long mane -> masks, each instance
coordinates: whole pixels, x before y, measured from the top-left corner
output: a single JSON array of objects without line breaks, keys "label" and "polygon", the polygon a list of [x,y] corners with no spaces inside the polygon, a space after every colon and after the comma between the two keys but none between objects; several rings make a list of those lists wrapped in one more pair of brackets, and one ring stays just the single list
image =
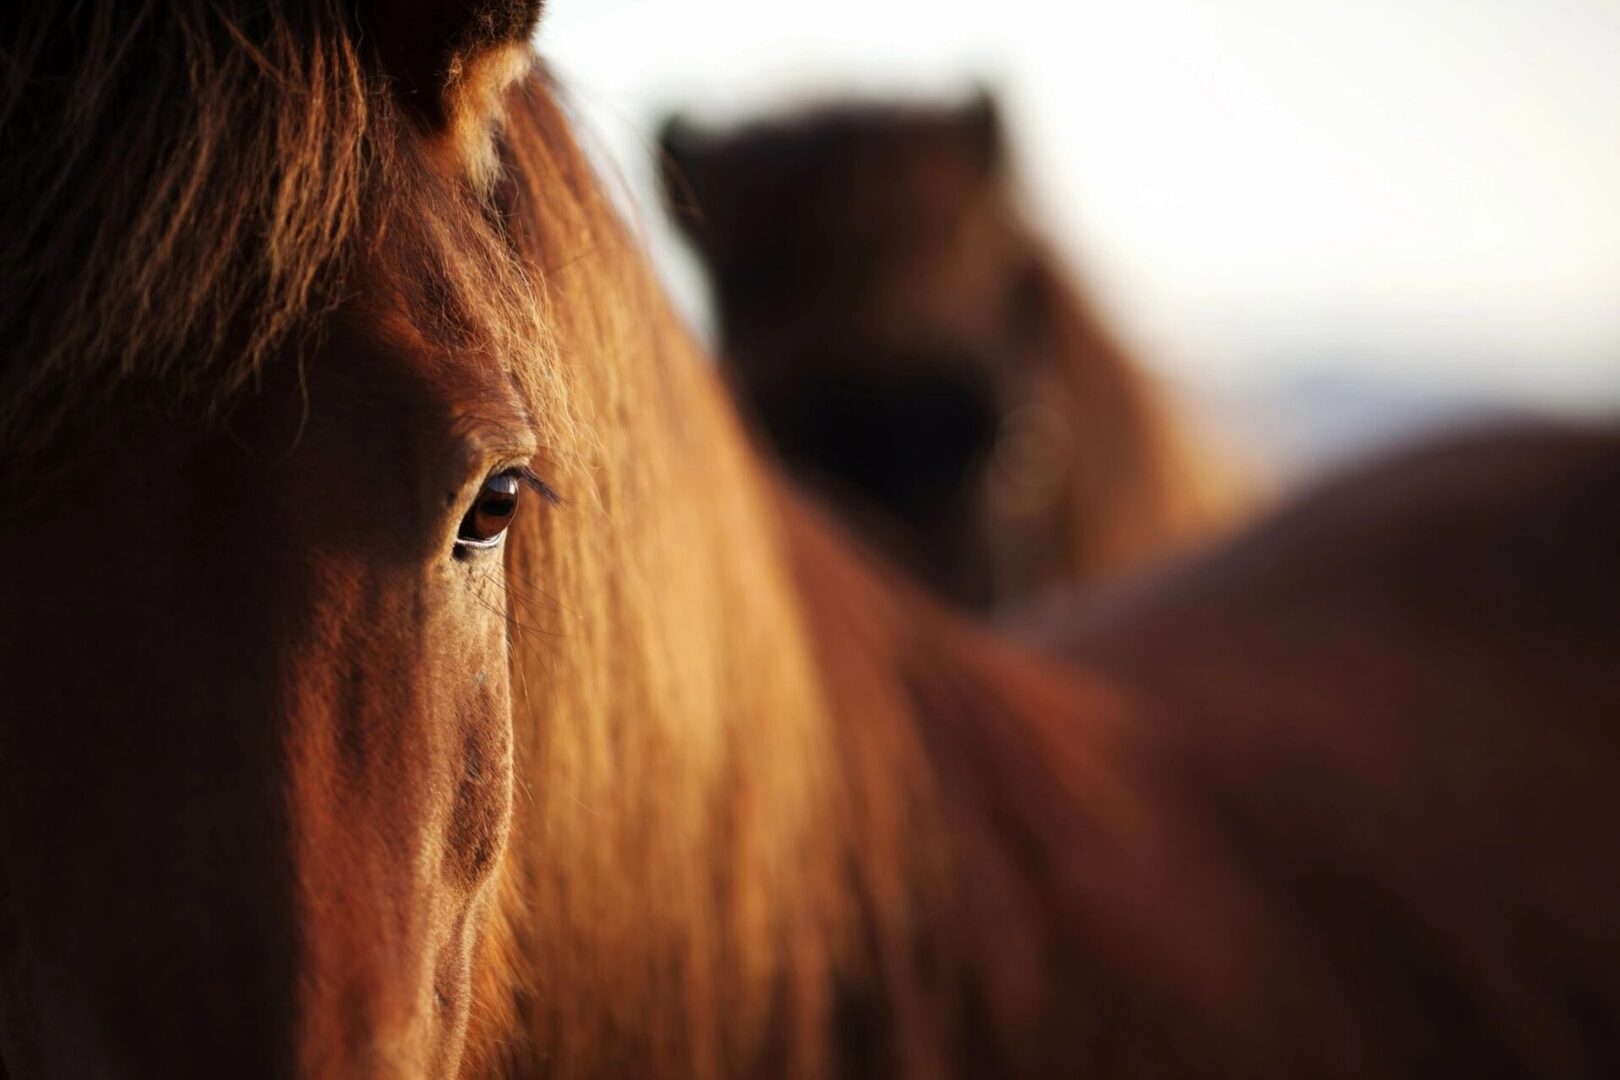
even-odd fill
[{"label": "long mane", "polygon": [[578,149],[548,88],[536,80],[511,101],[505,143],[517,244],[540,269],[559,355],[592,437],[578,468],[555,478],[569,505],[514,537],[509,589],[520,704],[518,774],[526,779],[506,868],[504,927],[491,938],[484,1013],[476,1012],[469,1054],[519,1074],[540,1054],[566,1072],[603,1066],[716,1070],[757,1049],[777,1009],[825,1009],[820,993],[775,984],[785,970],[810,966],[781,956],[786,947],[822,951],[834,882],[803,882],[797,911],[777,909],[778,885],[827,858],[810,850],[824,834],[815,786],[825,747],[822,700],[769,506],[770,492],[688,337],[673,317]]},{"label": "long mane", "polygon": [[[1059,916],[1022,890],[999,830],[1021,834],[1025,858],[1045,858],[1030,823],[1063,787],[1094,771],[1058,733],[1088,705],[1098,722],[1109,713],[1100,697],[998,652],[947,619],[917,620],[915,598],[858,561],[757,462],[710,368],[667,305],[581,153],[549,89],[537,79],[513,96],[504,137],[517,245],[542,268],[551,329],[593,449],[558,481],[570,506],[521,527],[510,574],[516,680],[522,694],[518,774],[524,779],[496,933],[488,940],[470,1053],[475,1066],[523,1076],[540,1056],[560,1074],[592,1070],[657,1075],[753,1070],[804,1076],[851,1068],[935,1070],[959,1059],[969,1043],[1005,1048],[1012,1025],[1036,1022],[996,1011],[1034,996],[1044,962],[1037,943]],[[968,864],[990,879],[1001,910],[975,909],[959,888]],[[979,770],[1006,755],[1045,761],[991,780]],[[1047,718],[1043,730],[993,722],[1025,708]],[[971,971],[992,1005],[962,996]],[[1098,780],[1096,797],[1106,804],[1118,782]],[[1002,806],[999,822],[975,818],[988,803]],[[931,706],[939,722],[925,730],[915,720]],[[999,925],[1015,912],[1022,930]]]}]

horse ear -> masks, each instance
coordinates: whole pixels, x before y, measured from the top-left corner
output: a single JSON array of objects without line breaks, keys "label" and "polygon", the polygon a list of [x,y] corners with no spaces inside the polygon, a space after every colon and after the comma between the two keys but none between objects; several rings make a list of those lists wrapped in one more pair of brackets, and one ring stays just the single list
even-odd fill
[{"label": "horse ear", "polygon": [[357,0],[357,19],[363,32],[373,40],[384,69],[393,82],[401,100],[433,128],[450,128],[463,123],[462,111],[492,108],[498,92],[510,82],[519,57],[526,54],[527,42],[539,16],[542,0]]},{"label": "horse ear", "polygon": [[710,177],[708,167],[713,150],[714,137],[678,113],[668,116],[661,127],[658,139],[660,179],[668,206],[686,231],[693,232],[693,224],[702,217],[702,199],[713,194],[708,190]]},{"label": "horse ear", "polygon": [[660,128],[658,140],[662,170],[666,185],[672,180],[680,180],[680,174],[690,172],[700,167],[711,140],[709,135],[680,113],[673,113],[666,118]]},{"label": "horse ear", "polygon": [[1003,164],[1005,152],[1003,125],[999,105],[992,91],[983,85],[978,85],[968,102],[959,108],[954,118],[957,131],[968,148],[987,174],[997,172]]}]

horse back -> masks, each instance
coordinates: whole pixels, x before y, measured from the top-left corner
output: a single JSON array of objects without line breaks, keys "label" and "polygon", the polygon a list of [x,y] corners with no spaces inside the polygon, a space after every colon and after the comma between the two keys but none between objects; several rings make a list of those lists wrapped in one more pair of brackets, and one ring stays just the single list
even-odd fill
[{"label": "horse back", "polygon": [[1138,703],[1138,742],[1154,767],[1142,775],[1170,840],[1166,871],[1198,917],[1162,919],[1160,933],[1227,936],[1194,986],[1175,973],[1191,1011],[1221,1000],[1219,1024],[1245,1066],[1296,1074],[1395,1075],[1440,1069],[1444,1074],[1578,1076],[1620,1072],[1620,761],[1620,433],[1523,426],[1451,439],[1389,458],[1330,484],[1218,551],[1048,622],[1043,633],[1084,670],[1121,688]]}]

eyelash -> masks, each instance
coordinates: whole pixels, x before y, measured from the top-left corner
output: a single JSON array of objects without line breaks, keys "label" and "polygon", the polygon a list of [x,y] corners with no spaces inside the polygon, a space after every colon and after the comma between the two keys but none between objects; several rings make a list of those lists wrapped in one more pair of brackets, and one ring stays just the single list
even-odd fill
[{"label": "eyelash", "polygon": [[518,479],[520,483],[529,488],[551,505],[564,505],[565,501],[559,493],[527,466],[519,465],[502,471],[499,475],[510,475]]}]

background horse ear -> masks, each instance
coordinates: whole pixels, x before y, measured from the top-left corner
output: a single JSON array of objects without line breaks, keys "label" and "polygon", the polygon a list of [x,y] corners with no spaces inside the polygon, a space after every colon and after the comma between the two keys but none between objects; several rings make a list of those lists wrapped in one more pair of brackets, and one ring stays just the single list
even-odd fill
[{"label": "background horse ear", "polygon": [[994,93],[981,83],[975,89],[967,103],[958,108],[953,118],[955,128],[964,146],[968,147],[986,175],[997,173],[1003,166],[1005,154],[1003,126],[999,107]]},{"label": "background horse ear", "polygon": [[667,206],[683,231],[696,243],[703,244],[706,203],[712,201],[714,194],[708,166],[713,154],[714,137],[679,113],[673,113],[664,120],[659,133],[659,176]]},{"label": "background horse ear", "polygon": [[480,102],[489,97],[481,86],[480,61],[526,44],[539,16],[542,0],[356,0],[357,18],[362,31],[374,41],[385,71],[393,80],[401,100],[420,115],[431,128],[447,128],[461,119],[456,115],[463,101]]}]

